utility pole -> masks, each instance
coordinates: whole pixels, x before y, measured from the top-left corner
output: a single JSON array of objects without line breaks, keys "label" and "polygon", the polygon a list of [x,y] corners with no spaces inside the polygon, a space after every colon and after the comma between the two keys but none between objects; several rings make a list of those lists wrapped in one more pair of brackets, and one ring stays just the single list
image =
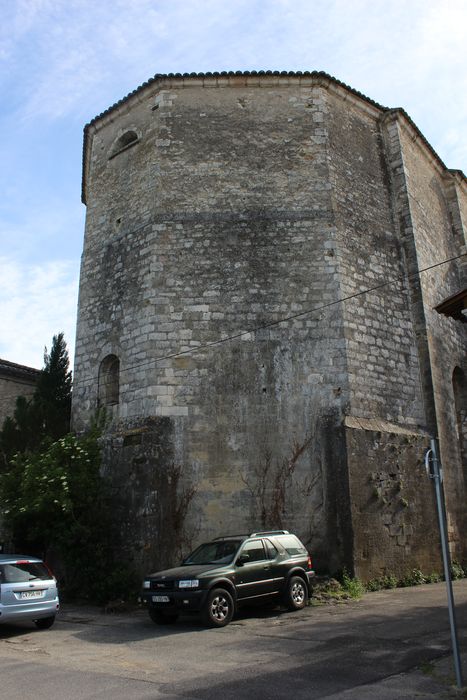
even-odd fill
[{"label": "utility pole", "polygon": [[435,488],[440,535],[445,579],[447,591],[449,616],[453,654],[457,686],[463,688],[463,681],[459,650],[454,600],[452,586],[450,553],[449,552],[445,511],[444,496],[442,484],[443,480],[443,471],[439,459],[437,442],[435,438],[430,439],[431,448],[426,452],[425,459],[425,465],[428,476],[433,480]]}]

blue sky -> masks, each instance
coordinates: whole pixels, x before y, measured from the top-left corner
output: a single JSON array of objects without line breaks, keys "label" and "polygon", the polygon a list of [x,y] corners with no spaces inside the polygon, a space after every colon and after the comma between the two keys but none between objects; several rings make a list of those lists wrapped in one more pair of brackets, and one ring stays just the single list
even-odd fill
[{"label": "blue sky", "polygon": [[324,70],[385,106],[404,108],[449,168],[467,169],[467,1],[461,0],[0,0],[2,19],[0,26],[0,299],[0,358],[41,368],[45,344],[49,347],[53,335],[63,330],[73,356],[79,267],[84,227],[85,207],[80,203],[82,134],[84,124],[156,73],[226,70]]}]

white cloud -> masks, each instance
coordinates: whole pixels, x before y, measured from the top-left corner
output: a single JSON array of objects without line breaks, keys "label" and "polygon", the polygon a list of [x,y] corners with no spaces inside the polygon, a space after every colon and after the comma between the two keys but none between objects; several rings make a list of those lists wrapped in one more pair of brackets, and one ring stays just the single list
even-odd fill
[{"label": "white cloud", "polygon": [[0,259],[0,316],[2,320],[0,338],[0,358],[38,368],[43,366],[44,345],[50,349],[52,337],[63,330],[71,358],[74,346],[78,282],[75,264],[68,261],[58,261],[46,263],[42,266],[32,265],[23,265],[3,255]]},{"label": "white cloud", "polygon": [[[318,69],[327,71],[385,105],[405,108],[426,134],[435,147],[444,143],[437,135],[449,109],[449,130],[462,120],[464,132],[467,111],[465,27],[467,23],[467,6],[464,0],[369,0],[234,0],[101,0],[19,0],[7,13],[6,25],[12,25],[11,36],[4,29],[9,55],[19,61],[31,56],[22,84],[23,92],[19,117],[24,120],[68,118],[88,120],[157,72],[197,71],[235,69]],[[460,81],[458,90],[453,88],[455,81]],[[454,101],[459,114],[454,114]]]},{"label": "white cloud", "polygon": [[[170,3],[159,0],[107,0],[97,3],[86,0],[56,0],[52,3],[44,2],[40,11],[34,12],[22,23],[15,16],[10,19],[17,42],[8,41],[10,60],[22,60],[24,52],[32,55],[22,84],[24,93],[19,115],[23,121],[40,118],[55,119],[74,113],[85,114],[92,103],[92,116],[109,105],[108,100],[118,99],[156,72],[181,70],[180,66],[171,65],[179,49],[183,47],[184,70],[205,70],[216,67],[219,28],[223,26],[227,32],[230,22],[226,19],[236,17],[233,8],[220,0],[174,0]],[[198,55],[205,48],[211,52],[211,65],[200,66]],[[240,8],[248,3],[243,0],[237,4]]]},{"label": "white cloud", "polygon": [[83,210],[79,202],[82,125],[156,73],[219,70],[324,70],[387,107],[404,107],[449,168],[466,168],[467,158],[467,60],[467,5],[465,0],[241,0],[10,0],[3,3],[0,27],[0,114],[2,127],[0,187],[0,243],[6,257],[0,259],[0,357],[41,367],[44,344],[50,345],[53,334],[64,330],[72,352],[76,311],[76,287],[83,228]]}]

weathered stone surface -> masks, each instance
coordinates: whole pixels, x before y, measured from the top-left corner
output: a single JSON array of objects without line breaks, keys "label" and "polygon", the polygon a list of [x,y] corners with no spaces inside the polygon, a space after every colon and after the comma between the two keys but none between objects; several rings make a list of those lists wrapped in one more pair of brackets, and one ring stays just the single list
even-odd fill
[{"label": "weathered stone surface", "polygon": [[[446,485],[455,556],[465,556],[461,535],[466,488],[458,433],[465,397],[453,402],[453,370],[467,373],[465,327],[436,314],[432,308],[466,279],[459,260],[419,276],[413,272],[455,255],[465,243],[465,178],[446,170],[402,112],[385,110],[328,78],[311,76],[240,76],[220,78],[185,77],[155,80],[86,127],[85,186],[87,217],[81,276],[72,421],[78,430],[85,428],[98,406],[101,362],[110,355],[119,359],[119,402],[106,407],[109,415],[105,470],[123,492],[127,474],[129,489],[120,503],[123,535],[141,566],[167,558],[156,553],[173,530],[173,513],[183,509],[179,548],[212,535],[286,526],[299,534],[316,554],[316,565],[336,571],[345,564],[370,577],[381,570],[380,539],[366,536],[378,518],[391,564],[398,572],[419,560],[434,567],[422,538],[423,518],[433,519],[433,502],[429,483],[400,515],[368,505],[368,489],[392,492],[388,475],[398,472],[405,481],[425,449],[427,432],[439,430],[443,460],[446,455]],[[139,445],[120,436],[141,428],[144,437]],[[178,485],[169,508],[167,490],[173,472]],[[370,488],[369,473],[381,474]]]},{"label": "weathered stone surface", "polygon": [[22,395],[27,398],[31,397],[34,392],[35,388],[40,372],[39,370],[0,359],[0,428],[6,417],[13,416],[17,398]]},{"label": "weathered stone surface", "polygon": [[346,427],[346,433],[350,482],[350,495],[354,533],[354,559],[357,572],[363,579],[376,578],[391,574],[401,578],[411,569],[416,568],[427,573],[438,571],[440,567],[440,549],[432,485],[426,477],[422,457],[429,445],[428,436],[400,431],[396,425],[393,432],[371,429],[371,425],[363,427]]}]

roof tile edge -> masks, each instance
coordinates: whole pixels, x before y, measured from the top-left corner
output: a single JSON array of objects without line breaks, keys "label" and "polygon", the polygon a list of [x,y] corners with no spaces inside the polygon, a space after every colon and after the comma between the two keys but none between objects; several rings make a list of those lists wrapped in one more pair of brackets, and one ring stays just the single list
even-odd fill
[{"label": "roof tile edge", "polygon": [[81,201],[86,205],[87,144],[89,130],[97,122],[124,104],[137,94],[155,83],[175,80],[184,83],[193,79],[197,81],[207,78],[210,80],[218,78],[241,77],[306,77],[328,82],[342,88],[376,108],[384,112],[394,112],[405,118],[421,139],[425,145],[446,172],[454,173],[465,182],[466,178],[462,170],[449,170],[446,165],[414,122],[403,108],[387,108],[347,84],[324,71],[290,71],[255,70],[251,71],[226,71],[156,74],[98,115],[85,125],[83,136]]}]

